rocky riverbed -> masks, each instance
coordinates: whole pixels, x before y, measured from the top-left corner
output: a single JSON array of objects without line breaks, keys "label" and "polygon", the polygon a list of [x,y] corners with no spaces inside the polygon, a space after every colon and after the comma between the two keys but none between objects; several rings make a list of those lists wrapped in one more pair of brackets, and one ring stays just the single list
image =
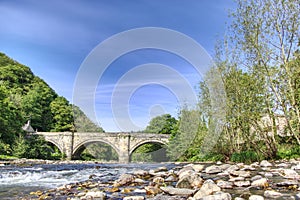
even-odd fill
[{"label": "rocky riverbed", "polygon": [[271,199],[300,199],[300,160],[293,160],[289,161],[277,161],[273,162],[265,161],[253,163],[248,165],[241,163],[236,164],[232,163],[203,163],[185,164],[179,163],[170,168],[164,167],[148,170],[141,169],[135,170],[131,173],[126,173],[105,181],[96,175],[92,173],[87,181],[69,184],[57,188],[45,191],[34,191],[20,199],[65,199],[80,200],[97,199],[101,200],[108,199],[141,200],[145,199],[158,200],[181,200],[185,199],[194,200],[226,200],[233,199],[237,200],[248,199],[252,200]]}]

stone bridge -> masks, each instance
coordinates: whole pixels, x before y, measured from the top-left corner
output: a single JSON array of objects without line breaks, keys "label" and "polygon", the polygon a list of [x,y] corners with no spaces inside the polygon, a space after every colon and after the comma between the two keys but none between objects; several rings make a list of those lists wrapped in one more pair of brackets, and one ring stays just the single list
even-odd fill
[{"label": "stone bridge", "polygon": [[67,156],[67,159],[71,159],[85,146],[92,143],[98,142],[102,142],[107,144],[111,146],[117,153],[119,158],[119,162],[124,163],[130,162],[130,158],[132,153],[140,146],[147,143],[159,143],[163,145],[167,145],[169,137],[169,135],[163,134],[137,133],[89,133],[91,132],[84,133],[74,132],[76,133],[68,132],[36,132],[36,134],[44,136],[45,140],[57,146],[59,150]]}]

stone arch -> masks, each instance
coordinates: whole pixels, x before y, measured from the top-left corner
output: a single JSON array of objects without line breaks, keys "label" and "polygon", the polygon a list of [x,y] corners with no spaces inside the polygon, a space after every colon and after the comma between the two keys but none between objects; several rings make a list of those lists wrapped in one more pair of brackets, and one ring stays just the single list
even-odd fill
[{"label": "stone arch", "polygon": [[60,146],[56,141],[47,139],[46,137],[45,140],[45,141],[52,144],[56,146],[63,155],[64,152],[63,147]]},{"label": "stone arch", "polygon": [[109,142],[105,140],[97,139],[89,139],[91,140],[86,140],[80,143],[73,148],[72,156],[77,155],[75,154],[79,152],[77,151],[81,149],[79,148],[81,148],[85,145],[86,145],[99,142],[106,144],[113,148],[117,153],[118,154],[118,158],[120,158],[120,154],[119,150],[114,144]]},{"label": "stone arch", "polygon": [[164,141],[151,139],[152,140],[144,140],[139,142],[132,147],[129,152],[129,156],[131,156],[132,153],[139,147],[145,144],[150,143],[158,143],[162,145],[167,145],[166,141],[165,143]]},{"label": "stone arch", "polygon": [[[132,147],[129,152],[129,162],[131,162],[133,158],[134,154],[134,153],[137,149],[143,145],[148,144],[158,144],[162,147],[161,148],[155,151],[151,152],[149,152],[151,155],[151,162],[165,162],[169,160],[167,157],[166,150],[167,149],[163,147],[166,145],[167,145],[167,143],[161,140],[151,139],[152,140],[147,139],[149,140],[144,140],[139,142]],[[143,159],[139,161],[145,162],[143,160]],[[164,152],[163,153],[163,154],[160,153]],[[138,161],[140,160],[135,160]],[[146,162],[148,162],[147,160]]]}]

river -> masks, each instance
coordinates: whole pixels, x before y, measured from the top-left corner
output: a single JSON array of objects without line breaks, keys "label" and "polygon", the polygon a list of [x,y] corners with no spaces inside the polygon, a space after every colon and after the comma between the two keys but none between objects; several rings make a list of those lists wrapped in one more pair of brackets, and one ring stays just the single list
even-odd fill
[{"label": "river", "polygon": [[11,165],[1,166],[0,169],[0,200],[7,200],[16,199],[28,195],[31,191],[44,190],[59,187],[66,184],[88,180],[91,175],[96,176],[101,182],[105,182],[117,179],[115,178],[124,173],[131,173],[137,169],[141,169],[148,170],[163,166],[170,168],[174,166],[174,164],[137,164],[133,163],[127,164],[113,164],[44,164],[23,167]]}]

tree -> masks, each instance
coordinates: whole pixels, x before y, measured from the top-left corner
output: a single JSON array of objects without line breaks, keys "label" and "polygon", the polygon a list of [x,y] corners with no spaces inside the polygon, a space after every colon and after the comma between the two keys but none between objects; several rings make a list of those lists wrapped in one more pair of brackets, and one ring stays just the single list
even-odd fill
[{"label": "tree", "polygon": [[63,97],[58,97],[52,101],[50,105],[51,112],[53,116],[54,122],[54,126],[52,130],[57,132],[60,131],[74,131],[74,126],[73,111],[71,106],[67,100]]},{"label": "tree", "polygon": [[233,14],[233,22],[231,28],[231,41],[239,54],[235,56],[239,57],[239,65],[246,67],[248,71],[254,74],[260,80],[264,80],[266,86],[269,91],[265,95],[271,104],[268,108],[268,113],[269,117],[273,122],[273,134],[277,134],[275,119],[276,113],[283,113],[286,123],[286,127],[288,131],[298,144],[300,145],[299,133],[300,115],[299,105],[296,96],[297,90],[293,84],[293,71],[291,63],[296,58],[292,55],[299,49],[300,36],[299,32],[300,28],[300,5],[298,0],[251,0],[247,1],[241,0],[237,0],[237,8]]},{"label": "tree", "polygon": [[57,95],[54,90],[51,89],[44,81],[39,78],[35,77],[30,85],[30,88],[28,92],[24,95],[23,94],[22,103],[22,107],[23,115],[31,119],[32,126],[39,131],[50,131],[54,125],[53,118],[50,106],[52,101],[54,101],[57,96]]},{"label": "tree", "polygon": [[177,126],[176,130],[177,130],[175,134],[172,134],[172,135],[169,142],[167,151],[168,155],[171,159],[172,160],[176,160],[185,157],[186,151],[187,153],[196,140],[199,142],[196,146],[199,147],[198,152],[196,153],[200,153],[200,150],[203,137],[203,132],[199,132],[200,123],[201,119],[199,110],[191,109],[185,107],[181,109]]},{"label": "tree", "polygon": [[144,132],[162,134],[171,134],[175,131],[176,131],[177,124],[177,120],[169,114],[163,114],[165,115],[158,116],[152,119],[151,120],[146,128]]}]

